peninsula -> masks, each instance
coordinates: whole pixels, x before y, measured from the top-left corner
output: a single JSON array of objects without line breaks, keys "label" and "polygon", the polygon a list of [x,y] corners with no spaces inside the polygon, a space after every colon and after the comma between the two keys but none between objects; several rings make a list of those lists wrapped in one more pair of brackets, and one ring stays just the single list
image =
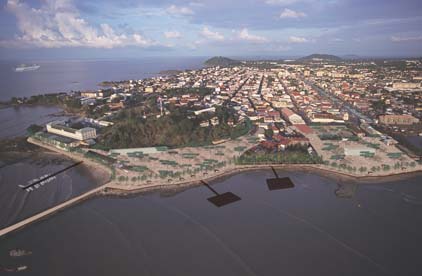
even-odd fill
[{"label": "peninsula", "polygon": [[[60,153],[109,173],[109,180],[95,193],[130,193],[151,189],[190,185],[246,170],[265,169],[271,166],[285,169],[308,170],[347,177],[371,179],[421,171],[420,148],[408,142],[406,137],[422,135],[420,104],[421,83],[413,70],[421,64],[420,60],[400,63],[346,60],[316,55],[296,61],[278,61],[228,62],[195,70],[188,70],[141,80],[106,82],[111,87],[95,91],[81,91],[76,93],[35,96],[28,99],[13,99],[15,104],[51,102],[71,107],[78,114],[77,118],[51,122],[43,126],[32,126],[28,142]],[[401,68],[401,80],[388,81],[396,76],[397,66]],[[92,196],[91,190],[86,196]]]}]

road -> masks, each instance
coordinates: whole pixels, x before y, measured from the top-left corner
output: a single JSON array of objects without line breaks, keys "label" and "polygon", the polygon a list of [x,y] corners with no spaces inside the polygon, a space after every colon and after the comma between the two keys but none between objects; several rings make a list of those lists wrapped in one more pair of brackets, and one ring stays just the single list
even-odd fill
[{"label": "road", "polygon": [[342,106],[349,112],[361,120],[371,124],[375,122],[370,118],[364,115],[343,101],[339,99],[333,95],[320,88],[311,82],[307,80],[304,80],[305,83],[309,85],[314,89],[322,96],[328,98],[335,103]]}]

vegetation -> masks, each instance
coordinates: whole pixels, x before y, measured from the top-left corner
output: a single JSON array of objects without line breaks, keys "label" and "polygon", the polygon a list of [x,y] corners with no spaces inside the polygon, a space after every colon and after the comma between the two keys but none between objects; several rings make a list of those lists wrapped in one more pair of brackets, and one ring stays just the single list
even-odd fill
[{"label": "vegetation", "polygon": [[215,116],[220,120],[218,125],[204,128],[200,126],[200,122],[204,120],[208,120],[215,115],[206,114],[202,114],[196,117],[192,118],[191,114],[187,108],[180,107],[176,109],[170,108],[170,114],[158,118],[154,116],[143,118],[142,111],[136,108],[125,109],[119,112],[116,122],[113,126],[106,128],[99,139],[99,146],[103,148],[128,148],[141,147],[160,146],[165,145],[170,147],[191,146],[198,146],[210,144],[215,140],[226,139],[230,138],[234,139],[247,133],[251,126],[250,121],[237,122],[236,128],[228,125],[229,120],[237,120],[233,111],[226,107],[216,107]]},{"label": "vegetation", "polygon": [[337,56],[325,54],[311,54],[313,55],[306,56],[299,59],[297,60],[300,61],[311,61],[314,59],[319,59],[327,61],[342,61],[342,58],[341,58]]},{"label": "vegetation", "polygon": [[233,66],[237,66],[241,64],[241,62],[239,61],[224,57],[218,56],[219,57],[215,57],[211,58],[204,62],[205,65],[208,66],[212,67],[217,66],[224,67]]},{"label": "vegetation", "polygon": [[30,134],[30,136],[44,129],[43,128],[43,127],[39,125],[33,124],[31,124],[26,130],[29,136]]},{"label": "vegetation", "polygon": [[243,154],[235,160],[236,164],[244,165],[253,164],[316,164],[323,163],[322,157],[312,154],[308,154],[307,146],[299,145],[288,146],[283,152],[269,153],[248,151]]},{"label": "vegetation", "polygon": [[79,111],[82,107],[79,99],[70,96],[65,93],[51,93],[53,94],[48,94],[34,95],[28,98],[24,97],[24,98],[11,97],[10,104],[18,104],[39,105],[53,105],[58,106],[66,110],[71,111]]}]

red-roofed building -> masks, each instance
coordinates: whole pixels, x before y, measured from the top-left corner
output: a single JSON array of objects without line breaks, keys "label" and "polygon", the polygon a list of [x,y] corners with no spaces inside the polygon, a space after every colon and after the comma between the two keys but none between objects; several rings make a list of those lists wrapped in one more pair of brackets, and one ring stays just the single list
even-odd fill
[{"label": "red-roofed building", "polygon": [[313,132],[313,131],[310,127],[305,124],[301,125],[295,125],[295,128],[300,132],[304,134],[312,134]]}]

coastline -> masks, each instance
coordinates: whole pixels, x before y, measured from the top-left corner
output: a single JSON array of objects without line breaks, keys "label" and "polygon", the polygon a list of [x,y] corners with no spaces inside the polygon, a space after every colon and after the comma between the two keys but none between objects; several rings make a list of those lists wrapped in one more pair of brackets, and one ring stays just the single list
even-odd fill
[{"label": "coastline", "polygon": [[150,184],[140,185],[123,185],[115,180],[111,179],[112,172],[109,168],[82,156],[60,150],[28,137],[28,142],[39,146],[60,155],[65,155],[75,160],[84,161],[84,165],[89,169],[92,175],[101,174],[106,174],[108,179],[106,183],[104,180],[104,190],[99,192],[103,195],[130,194],[142,193],[147,191],[170,190],[176,188],[181,188],[202,185],[200,181],[212,182],[217,181],[222,178],[229,177],[242,172],[268,170],[272,167],[276,169],[288,172],[291,171],[299,171],[317,174],[323,177],[333,178],[337,180],[352,181],[361,184],[385,182],[391,180],[401,179],[422,173],[422,168],[415,167],[414,169],[410,169],[398,171],[380,172],[372,174],[355,174],[344,171],[336,170],[328,166],[321,164],[274,164],[252,165],[234,165],[234,167],[223,169],[217,173],[212,173],[203,176],[199,179],[185,180],[172,182],[168,182],[164,180],[157,180]]},{"label": "coastline", "polygon": [[324,165],[318,164],[288,164],[244,165],[236,165],[220,172],[205,176],[195,180],[170,183],[162,182],[157,181],[148,185],[125,187],[112,180],[112,174],[111,169],[105,166],[77,154],[63,151],[30,138],[28,138],[28,142],[47,150],[48,154],[65,156],[74,160],[84,161],[83,165],[94,179],[100,179],[101,184],[94,188],[80,195],[19,222],[6,228],[0,229],[0,237],[3,237],[30,224],[35,223],[67,208],[96,196],[123,196],[121,197],[153,192],[167,192],[176,193],[194,187],[203,185],[200,181],[211,182],[211,185],[220,180],[244,172],[268,170],[272,167],[279,170],[288,171],[302,171],[317,174],[324,177],[333,178],[337,180],[353,181],[360,184],[378,183],[396,179],[401,179],[422,173],[420,167],[414,170],[380,175],[355,175],[324,168]]},{"label": "coastline", "polygon": [[[223,172],[219,174],[203,178],[202,181],[213,183],[211,182],[217,182],[223,179],[228,178],[240,173],[247,172],[271,170],[271,167],[286,172],[299,171],[312,173],[321,176],[337,180],[352,181],[358,184],[370,184],[381,183],[393,180],[397,180],[415,176],[416,175],[422,174],[422,170],[417,170],[410,172],[402,172],[393,174],[383,175],[356,176],[341,172],[329,170],[324,168],[319,165],[307,164],[277,164],[273,165],[262,165],[237,167]],[[104,196],[113,195],[122,196],[152,192],[156,192],[176,190],[183,190],[202,185],[201,180],[192,180],[183,182],[163,184],[165,183],[158,183],[136,187],[124,187],[121,185],[116,185],[112,182],[105,186],[104,190],[99,193]]]},{"label": "coastline", "polygon": [[94,177],[98,176],[102,181],[101,185],[108,183],[109,183],[111,177],[111,173],[108,168],[97,163],[87,158],[68,152],[64,151],[60,151],[57,149],[37,141],[31,138],[27,138],[27,142],[36,145],[49,151],[51,154],[62,155],[66,156],[72,160],[83,161],[83,166],[90,170],[91,175]]}]

